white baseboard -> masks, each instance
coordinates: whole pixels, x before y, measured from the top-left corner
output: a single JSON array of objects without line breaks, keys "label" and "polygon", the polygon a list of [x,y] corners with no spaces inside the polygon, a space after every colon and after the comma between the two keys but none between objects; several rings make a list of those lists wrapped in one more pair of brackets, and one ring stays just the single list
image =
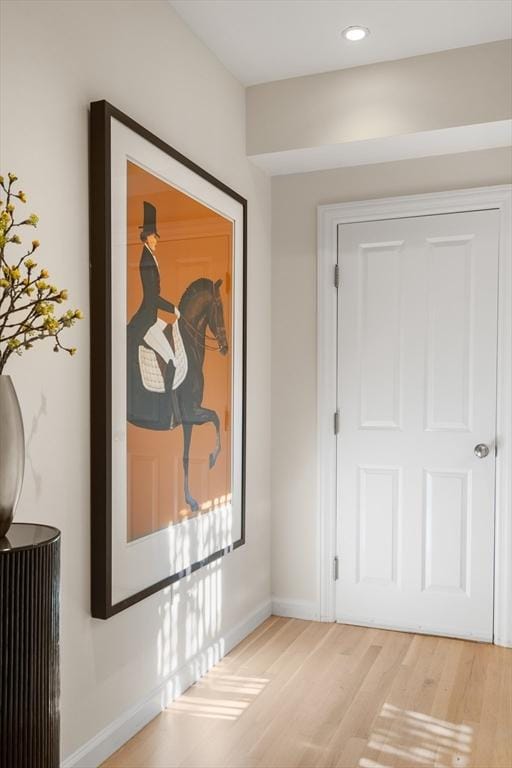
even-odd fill
[{"label": "white baseboard", "polygon": [[272,613],[278,616],[309,620],[319,621],[320,619],[318,606],[316,602],[291,599],[286,599],[274,596],[272,598]]},{"label": "white baseboard", "polygon": [[138,704],[129,709],[61,763],[61,768],[96,768],[155,717],[178,696],[198,680],[272,613],[272,602],[268,600],[263,603],[245,619],[203,650],[199,652],[176,672],[171,675]]}]

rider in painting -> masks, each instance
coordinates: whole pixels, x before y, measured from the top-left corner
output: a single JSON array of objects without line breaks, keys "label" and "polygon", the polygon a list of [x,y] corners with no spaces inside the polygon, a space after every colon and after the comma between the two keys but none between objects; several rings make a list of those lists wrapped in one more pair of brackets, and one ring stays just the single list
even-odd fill
[{"label": "rider in painting", "polygon": [[159,238],[157,227],[155,206],[144,200],[143,207],[143,224],[140,228],[140,238],[143,244],[139,267],[142,290],[142,299],[139,307],[129,322],[127,328],[127,419],[134,425],[155,430],[168,430],[178,423],[177,405],[173,390],[173,383],[176,370],[174,350],[171,344],[173,335],[168,333],[168,324],[158,317],[159,310],[180,317],[178,307],[160,295],[160,274],[156,254]]}]

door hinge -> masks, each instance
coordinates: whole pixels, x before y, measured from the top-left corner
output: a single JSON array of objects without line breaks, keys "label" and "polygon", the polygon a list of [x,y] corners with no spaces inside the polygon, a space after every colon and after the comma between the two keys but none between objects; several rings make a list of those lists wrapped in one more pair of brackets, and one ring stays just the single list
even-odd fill
[{"label": "door hinge", "polygon": [[339,266],[337,263],[334,268],[334,287],[337,288],[339,287],[340,277]]},{"label": "door hinge", "polygon": [[334,414],[334,433],[336,436],[339,432],[339,426],[340,412],[338,408]]},{"label": "door hinge", "polygon": [[334,557],[333,568],[333,573],[334,581],[337,581],[339,578],[339,561],[337,556]]}]

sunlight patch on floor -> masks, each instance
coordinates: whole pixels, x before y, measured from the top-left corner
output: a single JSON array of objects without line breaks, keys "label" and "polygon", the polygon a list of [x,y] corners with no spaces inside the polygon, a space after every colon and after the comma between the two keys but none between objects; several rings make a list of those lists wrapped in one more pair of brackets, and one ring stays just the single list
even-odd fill
[{"label": "sunlight patch on floor", "polygon": [[[202,679],[192,686],[186,694],[175,701],[167,708],[167,712],[194,717],[235,721],[247,710],[258,695],[263,691],[269,680],[265,678],[244,677],[224,674],[211,670],[207,677]],[[233,694],[237,694],[237,698],[233,698]],[[222,694],[230,694],[229,697]]]},{"label": "sunlight patch on floor", "polygon": [[426,766],[435,764],[452,768],[463,768],[468,765],[471,752],[473,730],[469,725],[451,723],[417,711],[401,709],[386,703],[379,714],[377,727],[372,730],[367,748],[374,753],[373,757],[362,757],[359,762],[359,768],[388,768],[394,765],[397,759],[413,766]]}]

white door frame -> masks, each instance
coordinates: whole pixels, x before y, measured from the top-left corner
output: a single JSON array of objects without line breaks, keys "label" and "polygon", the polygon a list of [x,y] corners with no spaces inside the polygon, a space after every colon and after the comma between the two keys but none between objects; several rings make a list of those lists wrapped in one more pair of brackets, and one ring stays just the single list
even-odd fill
[{"label": "white door frame", "polygon": [[497,209],[500,214],[498,329],[496,491],[495,540],[494,644],[512,647],[512,185],[495,186],[318,206],[317,295],[317,438],[318,442],[317,573],[318,614],[321,621],[336,621],[335,602],[334,559],[336,555],[336,459],[337,441],[334,431],[334,415],[338,407],[337,398],[337,292],[334,287],[334,274],[338,259],[338,228],[340,224],[480,210]]}]

